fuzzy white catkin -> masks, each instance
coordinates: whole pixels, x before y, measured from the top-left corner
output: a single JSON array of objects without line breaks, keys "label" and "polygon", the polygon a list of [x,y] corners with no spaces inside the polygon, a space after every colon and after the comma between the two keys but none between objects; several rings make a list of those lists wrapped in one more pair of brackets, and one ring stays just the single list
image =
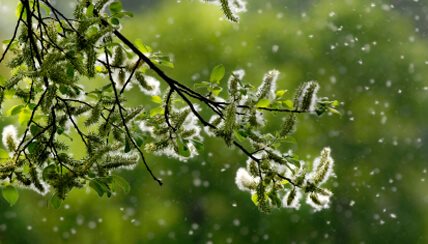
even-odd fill
[{"label": "fuzzy white catkin", "polygon": [[[334,161],[330,154],[331,154],[331,150],[329,147],[325,147],[321,152],[321,156],[316,158],[315,159],[313,163],[312,171],[309,176],[309,178],[314,179],[315,177],[319,177],[321,175],[317,172],[320,171],[320,167],[325,167],[326,170],[321,179],[318,179],[320,185],[324,183],[331,177],[333,173],[333,169]],[[323,165],[320,164],[322,163]]]},{"label": "fuzzy white catkin", "polygon": [[276,84],[280,73],[276,70],[271,70],[265,74],[263,78],[263,82],[262,83],[258,88],[257,96],[260,98],[266,98],[271,99],[271,100],[275,98]]},{"label": "fuzzy white catkin", "polygon": [[147,95],[153,96],[160,95],[160,82],[155,78],[151,76],[145,75],[144,77],[146,82],[147,82],[148,87],[149,86],[153,88],[150,90],[148,90],[140,85],[140,90]]},{"label": "fuzzy white catkin", "polygon": [[[297,107],[301,110],[306,110],[310,112],[314,112],[316,109],[317,102],[318,98],[317,97],[317,93],[319,89],[319,84],[315,81],[308,81],[310,82],[306,82],[303,88],[303,90],[300,97],[298,98],[298,102]],[[307,108],[302,107],[305,106],[304,101],[305,96],[308,94],[310,94],[310,90],[314,85],[314,88],[310,98],[309,105]]]},{"label": "fuzzy white catkin", "polygon": [[12,139],[15,145],[19,144],[18,143],[17,134],[17,130],[15,126],[13,125],[9,125],[5,127],[4,126],[2,133],[2,142],[5,148],[8,149],[8,140]]},{"label": "fuzzy white catkin", "polygon": [[289,203],[291,204],[287,204],[289,195],[293,193],[292,192],[291,190],[286,194],[285,194],[282,200],[282,204],[284,208],[290,208],[299,209],[301,205],[300,202],[301,199],[303,195],[301,191],[299,190],[295,190],[294,195],[295,193],[295,196],[291,202]]},{"label": "fuzzy white catkin", "polygon": [[256,187],[258,183],[258,178],[255,178],[252,176],[250,174],[245,168],[239,168],[236,174],[235,181],[236,184],[240,190],[245,191],[250,191]]},{"label": "fuzzy white catkin", "polygon": [[331,196],[321,195],[322,194],[317,194],[317,197],[320,203],[320,204],[315,203],[311,198],[309,193],[308,195],[307,193],[306,202],[307,204],[312,207],[315,211],[319,211],[323,209],[326,209],[330,207],[330,200]]}]

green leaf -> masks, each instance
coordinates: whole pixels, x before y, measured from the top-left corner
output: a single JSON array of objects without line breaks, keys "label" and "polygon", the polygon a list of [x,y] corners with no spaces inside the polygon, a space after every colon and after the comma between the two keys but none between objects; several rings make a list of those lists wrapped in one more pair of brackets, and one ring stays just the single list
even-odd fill
[{"label": "green leaf", "polygon": [[13,95],[14,97],[16,91],[14,90],[16,89],[8,89],[10,90],[5,90],[4,93],[5,98],[9,99],[12,98],[13,98]]},{"label": "green leaf", "polygon": [[261,99],[257,102],[256,107],[269,107],[270,103],[270,100],[265,98],[263,99]]},{"label": "green leaf", "polygon": [[157,107],[150,110],[150,117],[153,117],[157,115],[162,115],[164,112],[164,108],[162,107]]},{"label": "green leaf", "polygon": [[100,177],[102,178],[98,178],[90,180],[89,186],[95,191],[96,191],[99,196],[102,197],[105,193],[109,198],[112,194],[111,189],[110,190],[109,184],[113,183],[112,182],[112,178],[110,177]]},{"label": "green leaf", "polygon": [[113,15],[118,13],[122,11],[123,7],[122,9],[122,3],[120,2],[112,2],[109,7],[109,9],[111,13],[112,15],[113,13]]},{"label": "green leaf", "polygon": [[121,177],[116,175],[112,175],[112,183],[113,187],[117,189],[117,188],[121,188],[125,193],[129,193],[131,188],[129,183],[128,182],[128,181]]},{"label": "green leaf", "polygon": [[24,107],[24,105],[20,104],[21,105],[16,105],[10,108],[6,113],[6,115],[11,116],[11,115],[15,115],[21,112],[21,111]]},{"label": "green leaf", "polygon": [[86,12],[86,16],[89,17],[93,17],[94,6],[95,5],[91,4],[87,7]]},{"label": "green leaf", "polygon": [[238,132],[240,131],[234,130],[234,133],[233,131],[234,137],[239,141],[237,142],[241,142],[245,141],[245,138]]},{"label": "green leaf", "polygon": [[64,133],[65,129],[64,127],[58,127],[57,129],[57,133],[60,135]]},{"label": "green leaf", "polygon": [[61,94],[67,95],[70,94],[71,90],[70,90],[69,86],[64,85],[60,85],[59,88],[59,92],[60,90]]},{"label": "green leaf", "polygon": [[251,199],[253,203],[257,206],[259,205],[258,198],[258,197],[257,193],[253,193],[255,194],[252,194]]},{"label": "green leaf", "polygon": [[285,106],[286,105],[289,109],[293,109],[294,108],[294,104],[292,100],[287,100],[283,102]]},{"label": "green leaf", "polygon": [[134,42],[135,46],[144,54],[151,53],[152,51],[152,49],[148,46],[144,44],[141,40],[142,39],[136,39]]},{"label": "green leaf", "polygon": [[55,194],[50,198],[49,202],[49,206],[50,206],[56,209],[60,208],[61,205],[63,201],[63,199],[62,199],[56,194]]},{"label": "green leaf", "polygon": [[151,99],[152,102],[160,104],[162,103],[162,98],[159,96],[152,96]]},{"label": "green leaf", "polygon": [[174,68],[174,64],[170,61],[170,57],[168,56],[159,56],[155,58],[154,57],[152,61],[156,64],[166,67],[170,68]]},{"label": "green leaf", "polygon": [[118,18],[114,17],[113,16],[110,20],[111,24],[115,25],[119,25],[120,23]]},{"label": "green leaf", "polygon": [[31,125],[30,127],[30,131],[33,136],[37,135],[37,132],[38,134],[41,130],[41,128],[39,128],[39,127],[35,125]]},{"label": "green leaf", "polygon": [[331,107],[328,107],[328,111],[334,114],[342,115],[341,114],[338,110],[337,110]]},{"label": "green leaf", "polygon": [[198,82],[194,84],[194,88],[196,89],[207,88],[210,84],[209,82],[205,81],[200,81],[202,82]]},{"label": "green leaf", "polygon": [[26,106],[31,110],[35,110],[33,109],[38,105],[34,103],[30,103]]},{"label": "green leaf", "polygon": [[218,96],[223,89],[222,87],[216,87],[211,90],[213,91],[211,91],[214,96]]},{"label": "green leaf", "polygon": [[50,164],[52,165],[47,166],[43,171],[42,175],[43,179],[47,180],[51,179],[57,175],[56,165],[54,164]]},{"label": "green leaf", "polygon": [[22,10],[23,6],[22,2],[19,2],[15,10],[15,14],[17,18],[19,17]]},{"label": "green leaf", "polygon": [[31,117],[31,112],[33,111],[29,110],[31,109],[25,108],[23,109],[22,109],[18,115],[18,122],[22,125],[27,124]]},{"label": "green leaf", "polygon": [[210,82],[215,83],[219,83],[224,76],[225,74],[225,67],[221,64],[216,66],[215,66],[212,71],[210,75]]},{"label": "green leaf", "polygon": [[179,138],[177,140],[178,154],[184,157],[189,157],[191,154],[186,142]]},{"label": "green leaf", "polygon": [[14,187],[10,185],[8,185],[2,189],[2,195],[4,199],[8,202],[11,207],[16,203],[19,198],[19,194],[18,190]]},{"label": "green leaf", "polygon": [[280,184],[285,185],[289,184],[289,181],[287,180],[283,180],[279,182]]},{"label": "green leaf", "polygon": [[39,148],[39,143],[34,141],[30,143],[27,148],[28,148],[28,150],[30,154],[34,154],[36,153],[38,148]]},{"label": "green leaf", "polygon": [[190,140],[192,141],[192,143],[198,151],[200,151],[204,150],[204,144],[200,141],[194,139]]},{"label": "green leaf", "polygon": [[103,183],[95,179],[90,181],[89,186],[100,196],[98,197],[102,197],[106,191],[105,188],[105,186],[103,186]]},{"label": "green leaf", "polygon": [[289,90],[280,90],[276,91],[276,97],[280,98],[280,97],[284,96],[287,92]]},{"label": "green leaf", "polygon": [[98,28],[94,26],[93,26],[89,28],[86,32],[87,37],[90,38],[98,34],[99,32]]}]

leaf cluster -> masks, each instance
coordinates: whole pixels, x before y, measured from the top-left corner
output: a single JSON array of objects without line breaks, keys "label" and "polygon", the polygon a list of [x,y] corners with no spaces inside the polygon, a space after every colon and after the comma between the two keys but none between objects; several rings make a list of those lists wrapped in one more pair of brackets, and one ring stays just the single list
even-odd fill
[{"label": "leaf cluster", "polygon": [[[291,135],[294,131],[298,114],[307,113],[321,115],[327,111],[334,112],[337,102],[318,97],[319,84],[313,81],[306,82],[296,92],[293,99],[286,90],[276,89],[279,71],[271,70],[265,74],[259,87],[253,87],[251,82],[245,79],[245,73],[242,69],[230,72],[227,82],[223,82],[227,73],[223,64],[214,67],[207,81],[196,82],[194,89],[166,75],[162,68],[173,68],[170,58],[137,40],[133,42],[120,33],[120,18],[133,15],[123,10],[121,2],[78,0],[72,17],[67,17],[47,0],[21,0],[17,9],[19,13],[15,33],[9,41],[4,55],[10,51],[13,55],[8,64],[11,70],[11,77],[0,84],[0,104],[5,99],[18,99],[18,104],[6,110],[6,116],[16,116],[23,133],[18,134],[13,126],[3,130],[3,143],[7,152],[0,162],[0,178],[4,187],[3,196],[12,205],[17,199],[13,186],[29,187],[43,194],[51,192],[50,205],[57,208],[72,189],[89,186],[101,197],[105,195],[109,198],[119,188],[127,192],[129,187],[125,180],[111,173],[118,169],[131,168],[141,160],[152,178],[160,184],[161,180],[156,177],[145,158],[146,152],[187,160],[203,149],[204,134],[221,138],[228,147],[234,146],[248,157],[247,168],[238,171],[236,181],[239,188],[251,192],[253,201],[264,212],[275,206],[294,206],[295,199],[303,192],[308,193],[315,206],[327,206],[329,191],[320,187],[331,176],[332,162],[328,149],[324,149],[311,174],[307,172],[303,164],[293,152],[281,153],[288,143],[296,141]],[[126,93],[133,87],[139,88],[142,95],[148,96],[151,102],[133,107],[126,104]],[[236,1],[220,1],[226,16],[233,21],[237,20],[235,14],[245,8],[244,2]],[[266,124],[267,113],[286,114],[283,125],[273,132],[268,132]],[[69,147],[75,143],[82,145],[85,150],[80,156],[71,155]],[[94,89],[88,89],[86,82],[97,83]]]}]

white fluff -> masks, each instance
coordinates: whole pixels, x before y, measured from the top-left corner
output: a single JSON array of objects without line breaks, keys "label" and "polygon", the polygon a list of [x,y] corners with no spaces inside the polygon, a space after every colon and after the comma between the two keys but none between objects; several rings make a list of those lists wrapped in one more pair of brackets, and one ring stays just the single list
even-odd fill
[{"label": "white fluff", "polygon": [[9,125],[5,127],[4,126],[2,133],[2,142],[5,148],[8,149],[8,140],[11,138],[14,142],[14,143],[17,147],[18,143],[17,134],[17,130],[15,126],[13,125]]},{"label": "white fluff", "polygon": [[236,184],[240,190],[245,191],[250,191],[253,189],[255,189],[259,181],[258,177],[254,178],[256,177],[251,176],[249,172],[244,168],[239,168],[236,174],[235,181]]},{"label": "white fluff", "polygon": [[141,86],[141,85],[139,86],[141,91],[147,95],[153,96],[160,95],[160,82],[155,78],[151,76],[146,75],[144,76],[145,80],[150,87],[152,87],[152,89],[150,90],[148,90]]}]

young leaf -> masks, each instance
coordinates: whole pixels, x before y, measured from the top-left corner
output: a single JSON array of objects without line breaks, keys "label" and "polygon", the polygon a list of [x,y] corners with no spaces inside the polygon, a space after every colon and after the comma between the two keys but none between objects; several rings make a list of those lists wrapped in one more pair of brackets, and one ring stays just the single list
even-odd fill
[{"label": "young leaf", "polygon": [[19,198],[19,194],[18,190],[14,187],[10,185],[8,185],[2,189],[2,195],[4,199],[8,202],[11,207],[16,203]]},{"label": "young leaf", "polygon": [[151,99],[152,102],[160,104],[162,103],[162,98],[159,96],[152,96]]},{"label": "young leaf", "polygon": [[49,202],[49,206],[54,207],[52,208],[58,209],[61,205],[63,201],[57,194],[55,194],[50,198]]},{"label": "young leaf", "polygon": [[129,193],[131,188],[129,183],[125,179],[121,177],[116,175],[112,175],[112,183],[113,187],[117,189],[117,188],[121,188],[125,193]]},{"label": "young leaf", "polygon": [[210,75],[210,82],[215,83],[220,83],[221,79],[224,77],[225,73],[225,67],[221,64],[216,66],[215,66],[212,71]]},{"label": "young leaf", "polygon": [[188,157],[192,154],[191,153],[188,147],[184,141],[179,138],[178,140],[177,138],[178,154],[184,157]]},{"label": "young leaf", "polygon": [[6,113],[6,115],[15,115],[21,112],[21,111],[25,106],[22,104],[18,104],[20,105],[16,105],[10,108]]},{"label": "young leaf", "polygon": [[265,98],[264,99],[260,99],[257,103],[256,106],[259,107],[265,107],[263,108],[269,107],[270,103],[270,100]]},{"label": "young leaf", "polygon": [[101,183],[97,180],[91,180],[91,182],[89,182],[89,186],[97,193],[99,197],[102,197],[106,191],[105,186],[101,185],[103,184]]},{"label": "young leaf", "polygon": [[114,2],[110,4],[109,9],[112,14],[113,15],[114,15],[122,11],[122,3],[120,2]]}]

